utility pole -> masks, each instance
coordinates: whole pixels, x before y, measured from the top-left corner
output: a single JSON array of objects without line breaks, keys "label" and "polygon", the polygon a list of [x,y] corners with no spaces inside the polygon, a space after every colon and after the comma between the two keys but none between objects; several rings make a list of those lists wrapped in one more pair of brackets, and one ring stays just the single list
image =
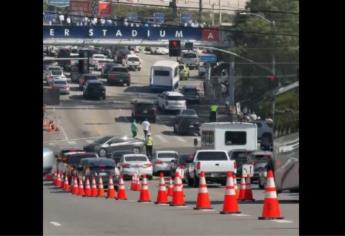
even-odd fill
[{"label": "utility pole", "polygon": [[199,23],[202,23],[202,0],[199,0]]},{"label": "utility pole", "polygon": [[220,27],[222,23],[222,18],[221,5],[221,0],[219,0],[219,23]]},{"label": "utility pole", "polygon": [[215,19],[213,18],[215,18],[214,14],[215,16],[214,9],[214,2],[212,5],[212,26],[214,26],[215,22],[214,23]]},{"label": "utility pole", "polygon": [[[235,107],[235,59],[234,55],[231,55],[230,59],[229,68],[229,83],[228,87],[229,95],[229,105],[233,111]],[[234,45],[233,41],[230,41],[230,48],[233,48],[234,46]],[[233,121],[233,115],[231,112],[231,121]]]}]

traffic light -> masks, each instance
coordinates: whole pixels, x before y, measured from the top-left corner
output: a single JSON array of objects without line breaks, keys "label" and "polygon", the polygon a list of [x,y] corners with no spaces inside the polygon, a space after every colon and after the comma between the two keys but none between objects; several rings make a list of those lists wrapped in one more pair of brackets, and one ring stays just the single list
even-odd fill
[{"label": "traffic light", "polygon": [[177,57],[180,56],[181,52],[181,44],[180,40],[169,40],[169,56],[173,56]]},{"label": "traffic light", "polygon": [[[89,73],[89,69],[87,68],[89,68],[88,61],[87,59],[81,59],[83,60],[79,60],[78,65],[79,72],[80,74]],[[88,51],[84,50],[80,50],[79,53],[79,57],[82,58],[88,58]]]},{"label": "traffic light", "polygon": [[185,49],[188,50],[193,50],[193,42],[186,42],[185,45]]}]

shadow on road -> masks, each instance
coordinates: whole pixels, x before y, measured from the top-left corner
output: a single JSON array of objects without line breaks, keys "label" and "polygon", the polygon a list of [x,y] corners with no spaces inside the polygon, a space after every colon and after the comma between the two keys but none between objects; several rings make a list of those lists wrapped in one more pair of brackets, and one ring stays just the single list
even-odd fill
[{"label": "shadow on road", "polygon": [[175,135],[173,131],[163,131],[161,133],[164,135],[173,136],[177,135],[176,134]]},{"label": "shadow on road", "polygon": [[131,117],[129,116],[124,117],[126,116],[119,116],[121,117],[117,117],[114,119],[116,123],[117,122],[130,123],[131,121]]},{"label": "shadow on road", "polygon": [[131,87],[127,87],[124,91],[125,92],[135,92],[148,93],[152,93],[152,92],[149,87],[150,86],[129,86]]}]

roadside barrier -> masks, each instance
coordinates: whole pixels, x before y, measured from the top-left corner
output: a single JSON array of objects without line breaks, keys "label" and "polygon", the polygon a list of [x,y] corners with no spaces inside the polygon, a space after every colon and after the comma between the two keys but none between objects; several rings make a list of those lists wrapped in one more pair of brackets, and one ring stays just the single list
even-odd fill
[{"label": "roadside barrier", "polygon": [[160,175],[160,179],[159,188],[157,195],[157,202],[156,200],[155,204],[168,204],[168,195],[166,186],[164,178],[164,175],[161,171]]},{"label": "roadside barrier", "polygon": [[199,179],[199,190],[197,198],[196,207],[194,208],[195,210],[200,209],[212,209],[211,203],[210,202],[209,195],[208,191],[204,172],[200,172]]},{"label": "roadside barrier", "polygon": [[143,176],[142,185],[139,198],[138,202],[151,202],[149,190],[148,186],[147,181],[146,175]]},{"label": "roadside barrier", "polygon": [[236,193],[234,185],[233,173],[231,172],[227,172],[227,180],[225,188],[225,192],[223,206],[223,210],[219,212],[222,214],[236,214],[241,213],[239,207],[236,196]]}]

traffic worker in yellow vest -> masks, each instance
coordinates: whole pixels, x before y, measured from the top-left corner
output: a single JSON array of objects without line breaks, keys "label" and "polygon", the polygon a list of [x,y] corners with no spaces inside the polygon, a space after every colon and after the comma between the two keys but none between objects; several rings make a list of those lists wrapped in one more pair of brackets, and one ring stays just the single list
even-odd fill
[{"label": "traffic worker in yellow vest", "polygon": [[145,144],[146,148],[146,153],[149,158],[153,157],[152,156],[153,142],[153,140],[150,133],[148,133],[147,136]]},{"label": "traffic worker in yellow vest", "polygon": [[216,104],[212,104],[210,107],[210,122],[216,122],[216,118],[218,107]]}]

